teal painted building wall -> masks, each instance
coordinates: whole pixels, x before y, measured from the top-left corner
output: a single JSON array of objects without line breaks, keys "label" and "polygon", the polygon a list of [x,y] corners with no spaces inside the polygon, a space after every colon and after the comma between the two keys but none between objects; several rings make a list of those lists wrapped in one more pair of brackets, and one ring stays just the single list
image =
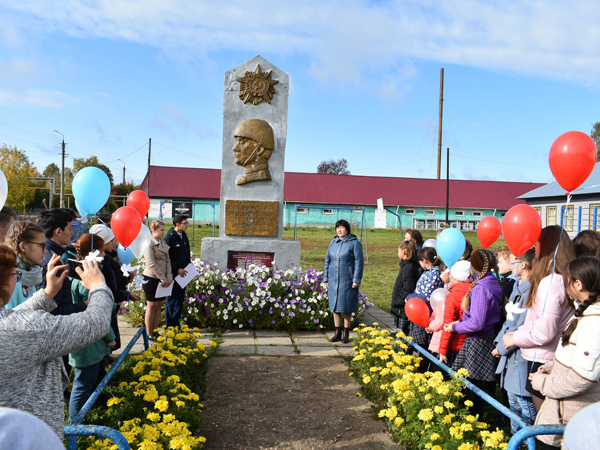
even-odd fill
[{"label": "teal painted building wall", "polygon": [[[343,206],[344,209],[337,209],[335,205],[307,205],[306,212],[300,212],[296,215],[296,203],[284,203],[284,226],[293,226],[296,217],[298,226],[308,226],[331,227],[340,219],[344,219],[354,226],[361,226],[363,219],[363,213],[360,206],[352,207]],[[444,208],[406,207],[385,206],[390,210],[399,215],[398,217],[387,210],[385,220],[386,228],[403,228],[438,229],[440,224],[445,222],[446,213]],[[495,215],[501,222],[505,212],[486,209],[465,209],[451,208],[449,212],[449,222],[461,229],[476,229],[476,224],[485,217]],[[215,220],[218,224],[220,209],[220,200],[193,200],[194,222],[199,223],[211,223]],[[376,206],[364,206],[364,216],[366,227],[371,228],[375,226]],[[150,211],[151,219],[158,218],[158,202],[190,202],[190,199],[152,199],[153,206]],[[165,216],[165,221],[170,218]]]}]

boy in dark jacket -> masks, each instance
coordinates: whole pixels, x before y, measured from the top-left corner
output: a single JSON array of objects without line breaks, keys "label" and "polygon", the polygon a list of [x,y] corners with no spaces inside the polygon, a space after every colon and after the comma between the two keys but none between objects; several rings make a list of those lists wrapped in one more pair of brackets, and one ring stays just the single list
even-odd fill
[{"label": "boy in dark jacket", "polygon": [[[173,280],[178,275],[186,276],[188,272],[183,269],[190,263],[190,248],[188,239],[185,232],[189,225],[187,216],[183,215],[177,215],[173,218],[174,228],[170,229],[164,239],[165,243],[170,247],[169,251]],[[175,281],[171,296],[167,298],[165,308],[165,318],[167,327],[174,326],[179,326],[179,322],[183,305],[185,290]]]},{"label": "boy in dark jacket", "polygon": [[391,306],[391,312],[394,316],[394,323],[395,327],[400,329],[406,334],[408,334],[409,322],[404,309],[406,298],[408,295],[414,292],[419,276],[419,266],[416,256],[415,245],[412,240],[404,240],[398,247],[398,255],[400,259],[400,269],[393,288]]}]

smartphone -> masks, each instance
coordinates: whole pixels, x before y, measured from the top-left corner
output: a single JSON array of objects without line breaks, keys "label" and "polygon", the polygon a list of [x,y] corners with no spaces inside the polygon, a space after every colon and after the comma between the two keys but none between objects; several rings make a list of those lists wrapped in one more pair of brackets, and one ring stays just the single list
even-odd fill
[{"label": "smartphone", "polygon": [[79,267],[83,270],[82,262],[77,260],[72,259],[68,259],[67,262],[69,270],[68,277],[76,279],[81,280],[80,276],[79,275],[75,269]]}]

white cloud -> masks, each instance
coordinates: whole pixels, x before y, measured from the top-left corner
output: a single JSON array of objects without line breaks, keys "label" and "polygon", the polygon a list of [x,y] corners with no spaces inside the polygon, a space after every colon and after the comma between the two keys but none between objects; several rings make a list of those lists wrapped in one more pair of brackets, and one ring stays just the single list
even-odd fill
[{"label": "white cloud", "polygon": [[8,105],[12,106],[62,108],[78,102],[67,94],[61,91],[57,90],[31,89],[26,89],[21,91],[0,90],[0,105]]},{"label": "white cloud", "polygon": [[[107,0],[96,2],[65,0],[54,2],[52,8],[43,0],[4,0],[5,20],[36,33],[66,34],[83,38],[104,38],[134,42],[159,48],[164,54],[175,59],[192,59],[218,53],[223,50],[302,55],[310,60],[310,74],[324,82],[362,83],[370,71],[397,72],[401,78],[411,78],[414,69],[408,61],[413,58],[544,77],[588,84],[600,84],[600,13],[595,2],[584,0],[565,2],[522,1],[488,2],[480,0],[435,1],[429,0],[392,1],[381,4],[366,1],[348,2],[338,1],[284,2],[231,0],[222,2],[170,0]],[[381,96],[402,96],[397,83],[384,80],[378,87]]]}]

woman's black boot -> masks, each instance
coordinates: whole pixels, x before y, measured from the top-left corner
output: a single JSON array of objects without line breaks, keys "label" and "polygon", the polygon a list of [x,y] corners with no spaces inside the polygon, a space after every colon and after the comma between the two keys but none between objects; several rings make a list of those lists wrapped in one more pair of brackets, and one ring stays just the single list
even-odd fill
[{"label": "woman's black boot", "polygon": [[350,329],[348,328],[344,328],[344,335],[341,341],[342,343],[346,344],[350,343],[350,340],[349,335]]},{"label": "woman's black boot", "polygon": [[342,327],[336,327],[336,332],[334,336],[332,337],[331,342],[337,342],[341,341],[342,335]]}]

